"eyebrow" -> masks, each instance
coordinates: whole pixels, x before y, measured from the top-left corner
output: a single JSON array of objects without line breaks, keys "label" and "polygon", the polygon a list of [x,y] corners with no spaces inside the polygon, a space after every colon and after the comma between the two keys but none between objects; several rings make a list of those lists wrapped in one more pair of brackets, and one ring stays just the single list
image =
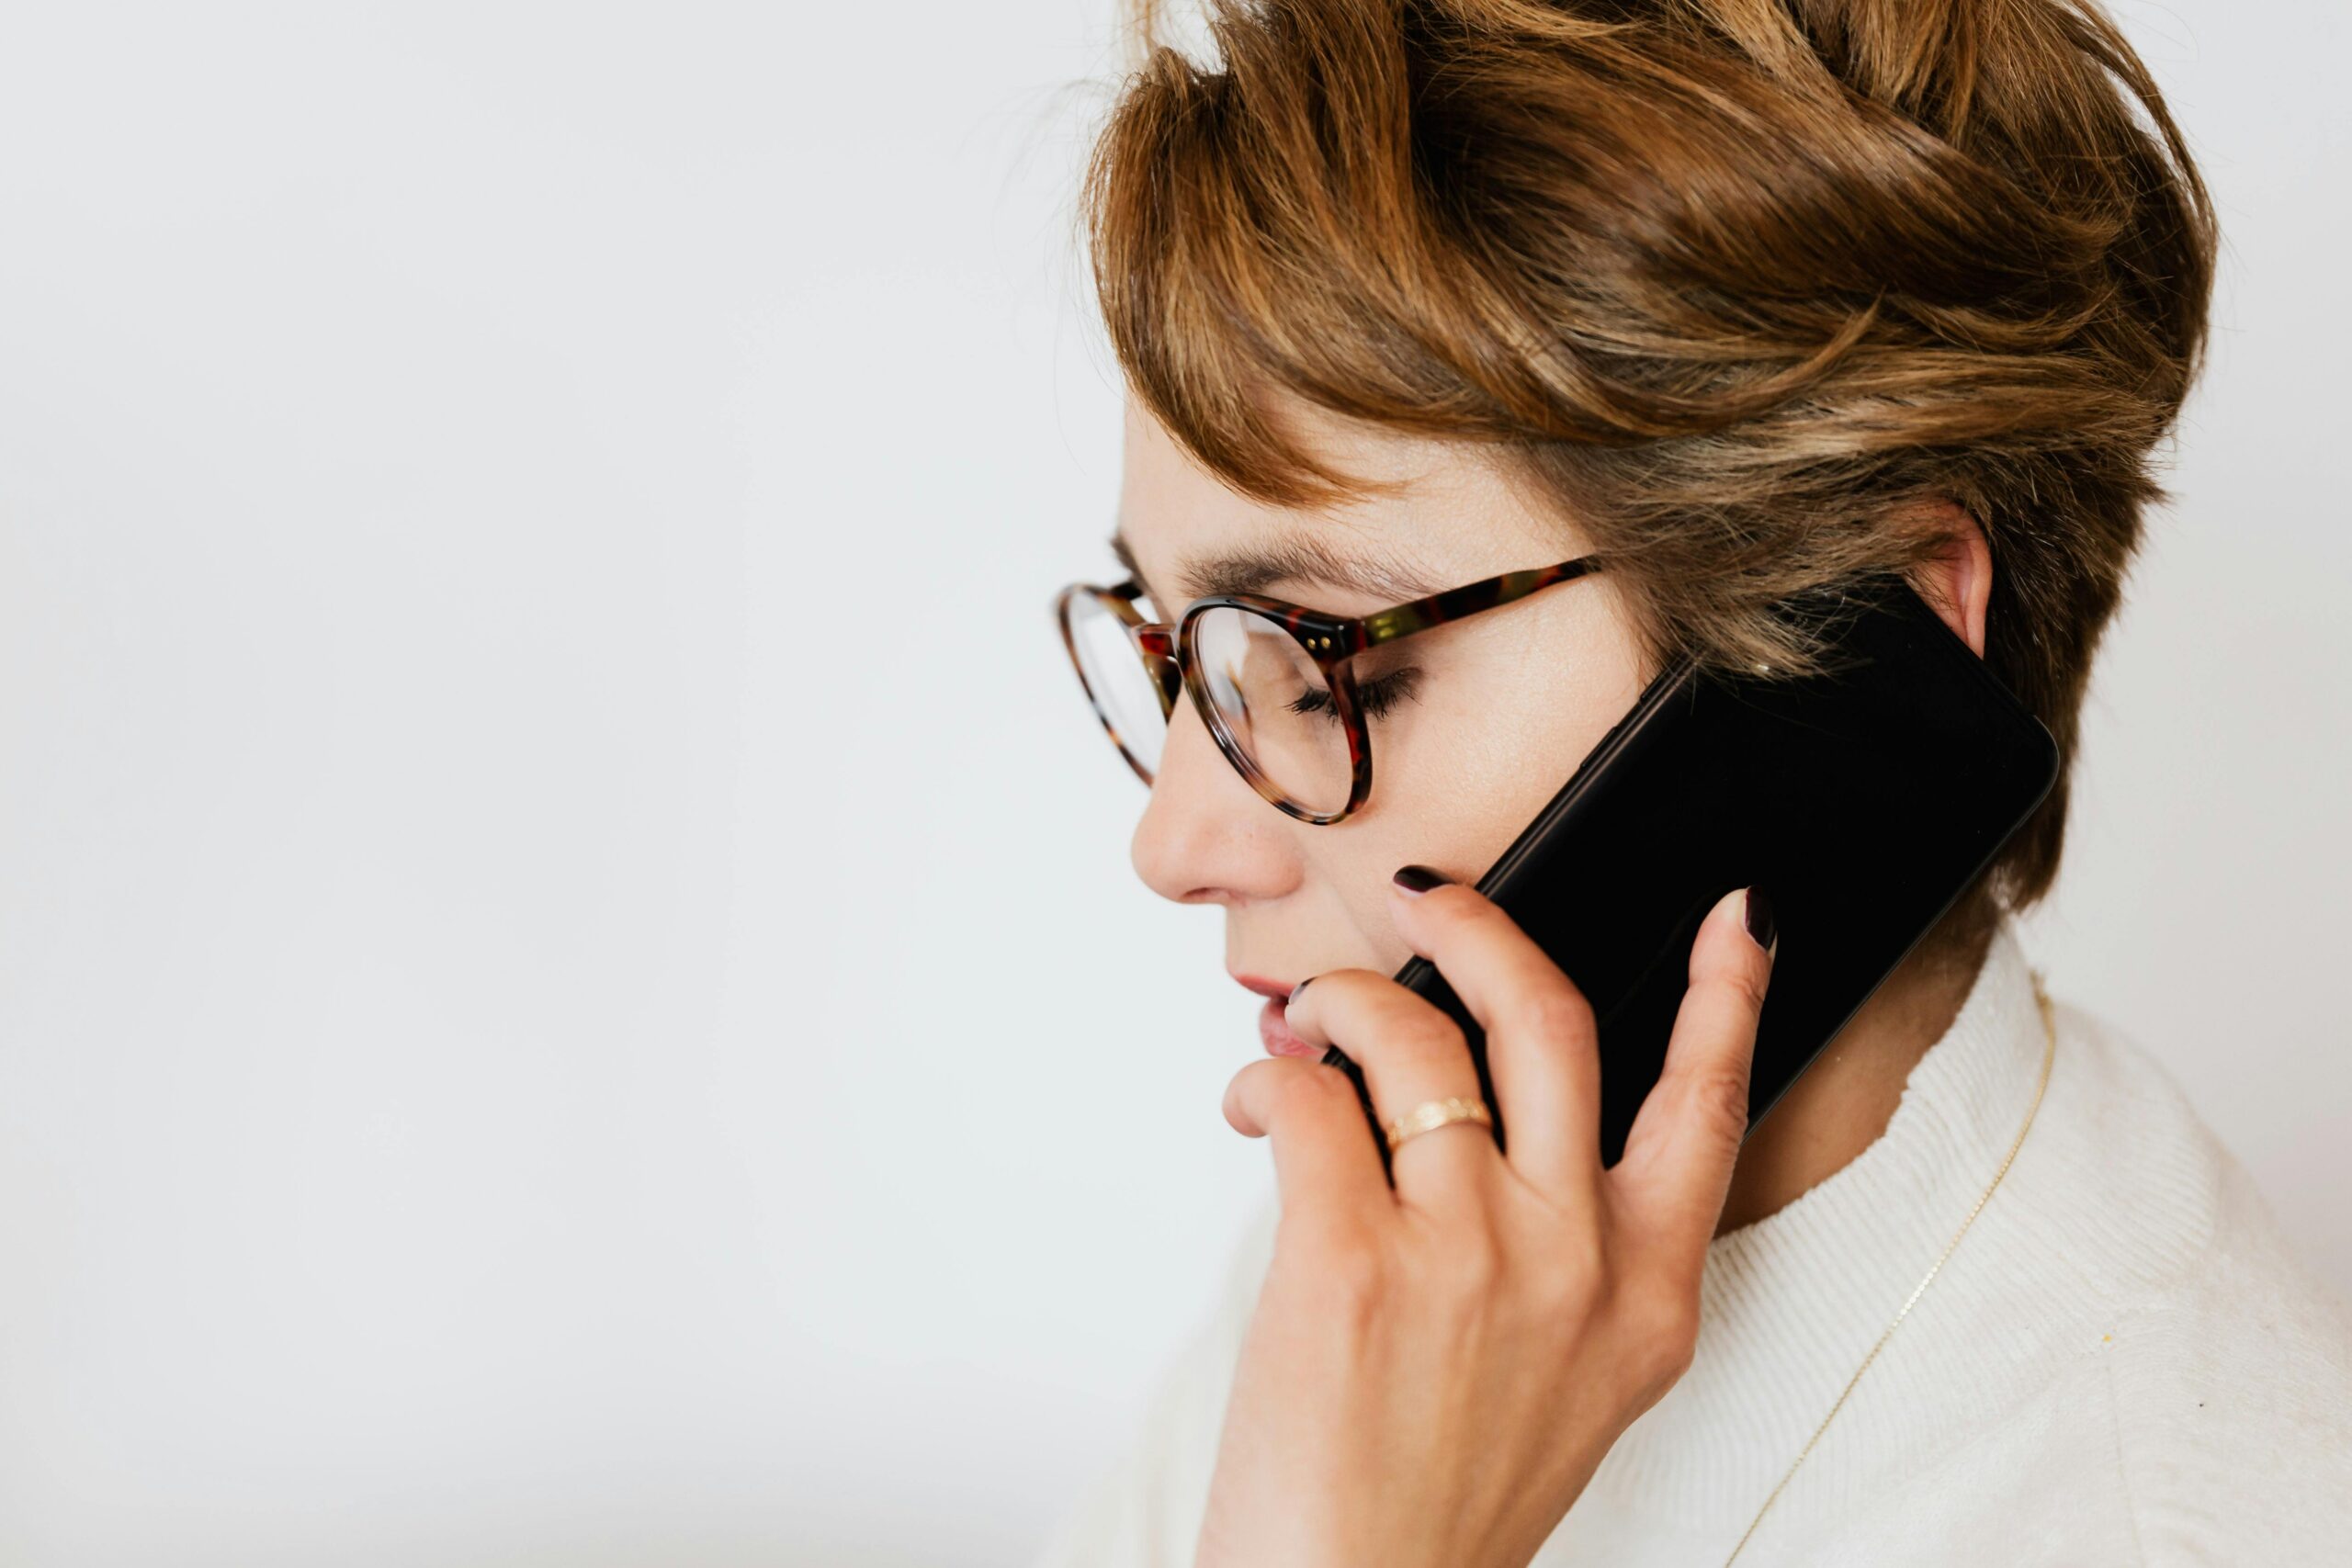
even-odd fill
[{"label": "eyebrow", "polygon": [[1173,586],[1187,591],[1182,598],[1172,601],[1160,595],[1145,577],[1124,533],[1114,529],[1108,542],[1116,559],[1166,614],[1193,598],[1261,592],[1280,581],[1311,582],[1399,603],[1426,597],[1440,592],[1442,587],[1396,558],[1379,554],[1360,558],[1342,555],[1313,536],[1291,536],[1268,544],[1178,558]]}]

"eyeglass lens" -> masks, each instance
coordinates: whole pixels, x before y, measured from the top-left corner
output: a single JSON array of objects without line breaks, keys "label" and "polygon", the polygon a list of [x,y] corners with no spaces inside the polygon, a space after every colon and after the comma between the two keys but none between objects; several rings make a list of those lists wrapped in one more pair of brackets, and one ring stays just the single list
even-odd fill
[{"label": "eyeglass lens", "polygon": [[[1233,606],[1215,606],[1196,616],[1192,631],[1199,675],[1216,718],[1211,726],[1222,749],[1245,777],[1253,770],[1293,805],[1315,815],[1335,814],[1347,804],[1354,771],[1345,729],[1320,669],[1286,627],[1272,617]],[[1096,595],[1080,590],[1066,596],[1064,612],[1081,681],[1112,738],[1148,782],[1159,770],[1167,730],[1166,710],[1156,675],[1119,615]]]},{"label": "eyeglass lens", "polygon": [[1213,705],[1233,745],[1293,804],[1317,814],[1335,813],[1347,804],[1353,774],[1346,730],[1319,667],[1285,626],[1273,618],[1233,606],[1217,606],[1201,613],[1193,628],[1198,667]]},{"label": "eyeglass lens", "polygon": [[1120,617],[1091,592],[1075,592],[1066,598],[1064,614],[1082,682],[1113,739],[1148,779],[1159,768],[1167,728],[1162,700],[1148,666]]}]

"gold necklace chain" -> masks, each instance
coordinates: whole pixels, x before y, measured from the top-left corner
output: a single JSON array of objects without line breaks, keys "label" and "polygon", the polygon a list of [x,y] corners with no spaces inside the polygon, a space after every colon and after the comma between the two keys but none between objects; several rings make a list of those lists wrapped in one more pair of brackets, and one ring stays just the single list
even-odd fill
[{"label": "gold necklace chain", "polygon": [[1897,1327],[1948,1260],[2007,1171],[2032,1124],[2049,1079],[2056,1042],[2052,1010],[2039,970],[2030,970],[2036,1001],[2045,1029],[2046,1045],[2032,1101],[2026,1116],[1998,1169],[1939,1257],[1877,1340],[1757,1514],[1725,1561],[1726,1568],[1736,1560],[1769,1511]]}]

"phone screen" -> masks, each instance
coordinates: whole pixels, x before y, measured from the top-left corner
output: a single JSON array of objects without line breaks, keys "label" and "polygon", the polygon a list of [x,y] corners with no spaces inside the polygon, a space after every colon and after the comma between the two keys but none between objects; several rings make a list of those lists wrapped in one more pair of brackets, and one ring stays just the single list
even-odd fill
[{"label": "phone screen", "polygon": [[[1700,920],[1726,891],[1760,883],[1772,898],[1780,942],[1759,1027],[1751,1079],[1749,1131],[1936,923],[2046,795],[2057,773],[2058,748],[2045,728],[1899,578],[1881,577],[1787,613],[1813,615],[1829,636],[1838,669],[1799,680],[1698,675],[1686,660],[1663,672],[1477,885],[1561,965],[1596,1010],[1601,1071],[1600,1158],[1614,1165],[1640,1105],[1659,1075]],[[1395,977],[1446,1011],[1464,1031],[1490,1110],[1494,1100],[1482,1032],[1432,964],[1416,956]],[[1322,1059],[1349,1072],[1371,1117],[1360,1070],[1336,1045]],[[1508,1131],[1498,1109],[1495,1134],[1507,1148]]]}]

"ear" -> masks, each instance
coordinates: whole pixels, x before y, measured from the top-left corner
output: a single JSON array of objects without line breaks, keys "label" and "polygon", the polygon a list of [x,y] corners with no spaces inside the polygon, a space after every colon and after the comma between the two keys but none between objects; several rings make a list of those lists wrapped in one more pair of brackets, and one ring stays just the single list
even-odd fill
[{"label": "ear", "polygon": [[1955,634],[1982,659],[1984,651],[1985,623],[1992,575],[1989,545],[1980,525],[1956,502],[1945,500],[1927,508],[1930,521],[1943,531],[1944,538],[1939,553],[1912,578],[1913,586]]}]

